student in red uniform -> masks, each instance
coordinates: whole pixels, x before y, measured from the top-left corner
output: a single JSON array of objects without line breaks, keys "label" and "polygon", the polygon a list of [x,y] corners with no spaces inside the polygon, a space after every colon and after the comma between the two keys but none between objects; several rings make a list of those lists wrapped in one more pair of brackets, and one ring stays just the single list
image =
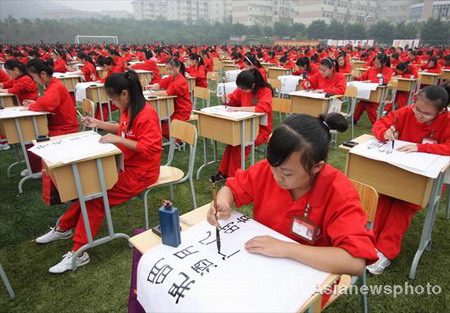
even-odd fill
[{"label": "student in red uniform", "polygon": [[149,50],[145,50],[145,57],[146,59],[144,63],[135,64],[130,67],[133,69],[138,69],[150,71],[153,73],[152,80],[149,84],[154,84],[158,83],[161,79],[161,77],[159,69],[156,62],[153,58],[153,53]]},{"label": "student in red uniform", "polygon": [[213,70],[214,64],[212,59],[210,59],[210,58],[207,51],[206,50],[202,50],[201,52],[200,50],[200,55],[202,58],[207,71],[208,72],[213,72]]},{"label": "student in red uniform", "polygon": [[[28,72],[36,83],[45,86],[45,91],[43,95],[36,100],[26,100],[22,103],[31,111],[44,111],[52,113],[47,115],[49,136],[55,136],[73,133],[78,131],[79,125],[76,116],[75,107],[68,91],[64,84],[52,76],[53,72],[48,63],[38,59],[33,59],[28,62],[26,66]],[[28,152],[31,168],[33,173],[41,172],[42,168],[41,159],[32,153]],[[22,176],[26,176],[29,172],[21,172]]]},{"label": "student in red uniform", "polygon": [[127,69],[126,61],[122,58],[118,51],[114,49],[109,49],[108,52],[109,56],[113,59],[114,63],[120,68],[122,73]]},{"label": "student in red uniform", "polygon": [[421,70],[425,72],[431,73],[435,73],[440,74],[442,71],[442,69],[438,62],[438,61],[437,57],[431,57],[425,65],[424,63],[421,67]]},{"label": "student in red uniform", "polygon": [[[233,111],[242,111],[264,113],[267,115],[267,125],[260,125],[259,133],[255,141],[255,146],[268,142],[272,129],[272,100],[273,92],[271,86],[265,81],[260,73],[256,68],[240,72],[236,81],[238,88],[223,101],[229,106],[228,110]],[[238,169],[241,167],[241,146],[233,146],[227,145],[219,167],[219,171],[211,176],[210,181],[214,182],[222,180],[228,177],[233,177]],[[245,158],[250,152],[250,147],[245,147]]]},{"label": "student in red uniform", "polygon": [[60,50],[54,49],[54,60],[53,71],[59,73],[64,73],[68,72],[68,69],[66,61],[66,57],[65,52]]},{"label": "student in red uniform", "polygon": [[310,62],[310,59],[307,57],[300,57],[295,64],[293,75],[302,76],[305,78],[311,77],[317,73],[319,73],[319,69],[317,65]]},{"label": "student in red uniform", "polygon": [[[383,84],[387,84],[391,78],[394,73],[394,69],[390,67],[389,59],[387,55],[383,53],[378,53],[373,60],[373,66],[371,67],[365,72],[361,76],[353,78],[356,80],[363,81],[367,81],[373,83],[379,83],[381,74],[383,79]],[[370,102],[364,101],[359,101],[354,113],[354,125],[358,122],[365,110],[369,118],[373,125],[377,119],[377,110],[379,103]]]},{"label": "student in red uniform", "polygon": [[[412,142],[412,144],[401,147],[398,151],[411,152],[423,152],[450,156],[450,112],[447,111],[448,95],[444,88],[436,86],[428,86],[419,92],[415,104],[390,113],[376,122],[372,128],[373,133],[378,140],[385,141],[397,139]],[[400,252],[403,237],[415,213],[423,207],[383,195],[379,199],[374,226],[374,232],[376,239],[376,247],[378,251],[379,259],[376,263],[367,268],[373,274],[381,274],[383,271]],[[394,137],[398,131],[398,138]]]},{"label": "student in red uniform", "polygon": [[12,79],[4,83],[0,83],[0,93],[9,93],[17,95],[20,105],[26,100],[37,100],[38,95],[38,91],[37,84],[33,80],[28,74],[26,70],[25,65],[15,60],[12,59],[5,62],[4,66],[8,74]]},{"label": "student in red uniform", "polygon": [[264,81],[268,82],[267,81],[267,73],[263,66],[261,64],[252,54],[249,53],[248,52],[244,58],[245,69],[248,70],[252,69],[250,68],[255,68],[260,72],[263,77]]},{"label": "student in red uniform", "polygon": [[83,65],[83,67],[81,67],[81,71],[83,74],[83,78],[85,82],[90,82],[95,81],[99,78],[98,77],[95,64],[92,59],[91,57],[84,53],[79,53],[77,57]]},{"label": "student in red uniform", "polygon": [[[120,171],[118,182],[107,192],[110,207],[114,207],[123,203],[142,192],[146,188],[158,180],[159,175],[160,161],[162,150],[162,143],[158,117],[156,112],[150,104],[146,103],[137,74],[132,71],[124,73],[116,73],[110,76],[104,84],[112,101],[121,109],[121,116],[119,124],[108,123],[89,117],[83,119],[84,124],[88,127],[94,127],[103,129],[110,132],[101,138],[100,143],[112,143],[117,145],[124,155],[124,170]],[[75,201],[60,219],[58,224],[47,233],[36,239],[36,243],[43,244],[72,237],[72,229],[74,229],[73,239],[74,244],[71,250],[65,254],[60,262],[48,270],[52,273],[58,274],[72,269],[71,261],[75,252],[88,242],[81,211],[79,201]],[[105,213],[102,197],[86,202],[91,231],[94,238],[100,227]],[[76,261],[78,267],[85,265],[91,260],[85,251]]]},{"label": "student in red uniform", "polygon": [[189,55],[188,60],[190,66],[185,70],[189,73],[189,76],[194,77],[195,77],[195,83],[197,87],[207,88],[207,71],[202,58],[201,57],[201,56],[195,53],[193,53]]},{"label": "student in red uniform", "polygon": [[[175,109],[170,118],[172,120],[177,119],[183,121],[189,120],[192,110],[192,103],[190,99],[190,94],[187,80],[185,77],[185,69],[184,64],[174,57],[166,63],[166,67],[168,76],[164,78],[158,83],[148,86],[152,89],[163,89],[165,90],[153,92],[152,95],[163,96],[178,96],[174,99],[175,105]],[[162,121],[162,134],[165,138],[169,138],[169,125],[166,121]]]},{"label": "student in red uniform", "polygon": [[398,53],[394,53],[392,54],[391,54],[389,58],[390,58],[390,63],[391,67],[395,67],[394,68],[400,63],[400,58]]},{"label": "student in red uniform", "polygon": [[2,69],[0,67],[0,83],[3,83],[9,81],[11,79],[7,73]]},{"label": "student in red uniform", "polygon": [[[413,78],[417,79],[418,75],[417,68],[413,65],[409,64],[409,62],[402,62],[397,65],[395,70],[396,72],[396,77],[409,78]],[[397,90],[395,96],[396,108],[399,109],[403,107],[407,104],[409,98],[410,92],[406,91],[401,91]],[[392,111],[392,103],[388,103],[385,107],[385,113]]]},{"label": "student in red uniform", "polygon": [[280,57],[279,61],[280,67],[287,69],[293,69],[295,65],[294,62],[290,59],[289,59],[287,55],[283,55],[285,56]]},{"label": "student in red uniform", "polygon": [[[323,271],[337,274],[362,275],[366,265],[377,260],[373,234],[366,229],[367,219],[360,202],[358,194],[353,185],[343,173],[326,163],[330,140],[330,130],[345,131],[348,126],[344,117],[336,113],[321,115],[319,118],[303,114],[290,116],[273,132],[268,145],[267,158],[255,164],[245,171],[239,170],[234,178],[227,179],[226,186],[221,189],[217,196],[217,208],[212,203],[207,215],[208,223],[219,227],[219,221],[229,219],[233,206],[240,207],[253,203],[253,219],[298,242],[291,243],[268,236],[258,236],[251,239],[245,244],[245,251],[270,257],[291,259]],[[317,231],[297,233],[291,226],[294,219],[297,225],[307,229],[315,226]]]},{"label": "student in red uniform", "polygon": [[448,69],[446,70],[450,69],[450,54],[448,54],[443,57],[443,62],[442,69]]},{"label": "student in red uniform", "polygon": [[[104,57],[100,56],[97,61],[97,64],[101,67],[107,72],[106,76],[98,80],[102,83],[105,83],[108,78],[114,73],[123,73],[123,70],[118,66],[115,63],[111,57]],[[102,110],[104,119],[108,119],[108,115],[109,113],[107,104],[102,104],[101,108],[97,108],[95,116],[97,119],[101,119],[101,114],[100,109]],[[109,106],[111,107],[111,111],[115,111],[118,109],[113,103]]]},{"label": "student in red uniform", "polygon": [[347,74],[352,73],[352,67],[350,63],[349,61],[348,63],[348,58],[345,52],[342,51],[338,56],[337,59],[339,66],[339,73],[343,74]]},{"label": "student in red uniform", "polygon": [[303,89],[310,89],[315,90],[322,91],[326,93],[331,93],[337,95],[344,95],[346,90],[346,77],[339,73],[339,66],[336,61],[329,58],[324,58],[320,63],[319,69],[319,73],[314,74],[313,76],[306,79],[302,82]]}]

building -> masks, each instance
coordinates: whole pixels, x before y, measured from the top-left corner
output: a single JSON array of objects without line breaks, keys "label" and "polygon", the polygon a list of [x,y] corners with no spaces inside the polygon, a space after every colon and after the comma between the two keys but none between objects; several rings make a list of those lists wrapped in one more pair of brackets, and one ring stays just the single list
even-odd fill
[{"label": "building", "polygon": [[78,10],[68,9],[61,9],[57,10],[52,10],[44,11],[43,14],[44,18],[51,19],[55,19],[60,20],[60,19],[81,18],[97,18],[101,16],[99,12],[91,12]]},{"label": "building", "polygon": [[321,1],[315,0],[298,0],[296,17],[295,17],[293,22],[302,23],[308,26],[310,24],[315,20],[321,20],[328,23],[334,20],[341,22],[369,24],[375,22],[378,17],[378,1],[374,0],[325,0]]},{"label": "building", "polygon": [[450,21],[450,0],[415,0],[410,7],[410,20],[419,22],[427,20],[429,18],[440,18],[446,21]]},{"label": "building", "polygon": [[379,19],[394,23],[404,22],[408,22],[410,19],[410,8],[414,1],[415,0],[402,0],[388,1],[378,0],[378,15]]},{"label": "building", "polygon": [[102,10],[100,13],[101,15],[106,17],[122,19],[133,18],[133,14],[130,12],[122,10]]},{"label": "building", "polygon": [[285,22],[289,23],[293,21],[297,13],[296,9],[298,8],[297,4],[298,0],[271,0],[249,1],[242,1],[236,0],[232,2],[232,19],[233,23],[240,23],[249,26],[253,25],[266,26],[272,26],[276,22]]}]

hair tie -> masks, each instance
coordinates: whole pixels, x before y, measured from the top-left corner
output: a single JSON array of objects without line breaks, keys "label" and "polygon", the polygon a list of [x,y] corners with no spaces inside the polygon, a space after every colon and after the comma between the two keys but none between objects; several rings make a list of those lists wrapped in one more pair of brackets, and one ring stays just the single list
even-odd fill
[{"label": "hair tie", "polygon": [[254,66],[253,62],[246,56],[245,55],[246,60],[250,63],[250,65]]},{"label": "hair tie", "polygon": [[323,123],[328,130],[331,130],[330,126],[326,123],[326,121],[321,122]]}]

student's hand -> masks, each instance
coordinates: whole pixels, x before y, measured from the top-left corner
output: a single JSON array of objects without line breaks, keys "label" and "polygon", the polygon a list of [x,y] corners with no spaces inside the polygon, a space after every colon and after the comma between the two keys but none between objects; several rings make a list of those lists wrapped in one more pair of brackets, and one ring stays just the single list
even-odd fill
[{"label": "student's hand", "polygon": [[94,118],[90,117],[84,117],[82,120],[83,124],[87,127],[94,128],[98,128],[99,126],[100,121]]},{"label": "student's hand", "polygon": [[318,93],[322,93],[325,91],[322,89],[315,89],[317,90],[313,90]]},{"label": "student's hand", "polygon": [[227,107],[226,111],[229,112],[241,111],[240,110],[240,108],[238,107]]},{"label": "student's hand", "polygon": [[29,107],[30,106],[21,106],[20,111],[28,111]]},{"label": "student's hand", "polygon": [[101,143],[111,143],[116,144],[120,142],[122,138],[122,137],[115,135],[111,134],[107,134],[103,136],[102,136],[99,141]]},{"label": "student's hand", "polygon": [[24,100],[22,103],[23,106],[28,106],[36,102],[35,100]]},{"label": "student's hand", "polygon": [[222,103],[226,104],[224,105],[228,104],[229,100],[229,98],[224,95],[222,95]]},{"label": "student's hand", "polygon": [[219,200],[217,202],[217,208],[214,207],[214,202],[211,202],[210,208],[207,214],[207,222],[216,227],[220,227],[219,226],[218,220],[220,219],[225,220],[230,218],[232,210],[231,209],[226,203]]},{"label": "student's hand", "polygon": [[309,81],[306,80],[304,83],[304,87],[307,89],[309,89],[311,85]]},{"label": "student's hand", "polygon": [[287,247],[289,243],[278,239],[276,239],[270,236],[257,236],[253,238],[246,242],[245,247],[246,251],[250,253],[260,254],[271,257],[285,257],[286,253],[285,252]]},{"label": "student's hand", "polygon": [[394,126],[392,126],[385,132],[384,137],[385,139],[390,141],[398,139],[397,138],[398,134]]},{"label": "student's hand", "polygon": [[418,147],[417,144],[409,144],[398,148],[397,151],[406,152],[416,152],[418,151]]},{"label": "student's hand", "polygon": [[7,93],[7,89],[0,89],[0,93]]}]

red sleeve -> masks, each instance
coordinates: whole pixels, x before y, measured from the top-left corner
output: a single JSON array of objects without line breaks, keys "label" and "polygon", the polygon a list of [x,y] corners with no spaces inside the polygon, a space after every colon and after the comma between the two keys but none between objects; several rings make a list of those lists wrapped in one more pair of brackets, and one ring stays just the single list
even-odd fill
[{"label": "red sleeve", "polygon": [[[137,132],[137,144],[136,148],[139,153],[145,157],[149,157],[155,154],[155,153],[159,153],[162,149],[161,142],[161,133],[159,125],[159,119],[153,109],[150,117],[138,119],[136,127],[138,131]],[[139,114],[145,113],[144,111]]]},{"label": "red sleeve", "polygon": [[318,81],[320,73],[316,73],[302,82],[302,86],[305,90],[306,89],[306,85],[305,84],[307,80],[310,84],[310,89],[317,89],[318,87]]},{"label": "red sleeve", "polygon": [[176,80],[174,80],[168,87],[166,90],[167,94],[170,96],[181,96],[185,94],[185,88],[188,88],[187,85],[181,84],[180,81]]},{"label": "red sleeve", "polygon": [[233,106],[237,106],[241,105],[241,100],[240,93],[241,93],[239,89],[237,89],[227,96],[228,100],[229,98],[228,105]]},{"label": "red sleeve", "polygon": [[260,98],[261,97],[256,105],[255,112],[260,113],[268,113],[272,111],[272,93],[270,89],[268,88],[264,88],[260,94]]},{"label": "red sleeve", "polygon": [[323,91],[339,95],[344,95],[346,90],[347,84],[346,78],[342,74],[336,73],[335,74],[335,80],[334,78],[335,83],[331,86],[327,86],[327,88]]},{"label": "red sleeve", "polygon": [[165,89],[165,91],[168,87],[171,80],[171,77],[167,76],[169,77],[166,77],[160,80],[159,84],[161,89]]},{"label": "red sleeve", "polygon": [[437,154],[441,155],[450,156],[450,136],[447,136],[446,140],[445,141],[438,144],[417,144],[418,148],[418,152]]},{"label": "red sleeve", "polygon": [[253,184],[253,180],[258,178],[258,171],[259,163],[257,163],[246,170],[241,170],[241,169],[236,172],[235,177],[231,177],[227,179],[226,184],[231,190],[233,194],[235,202],[235,206],[238,208],[240,207],[254,202],[254,197],[253,190],[254,192]]},{"label": "red sleeve", "polygon": [[10,79],[9,75],[1,69],[0,70],[0,83],[3,83],[9,81]]},{"label": "red sleeve", "polygon": [[3,89],[5,89],[12,88],[14,84],[14,80],[10,79],[10,80],[3,82]]},{"label": "red sleeve", "polygon": [[44,111],[53,112],[59,106],[61,101],[59,93],[57,89],[55,88],[51,88],[53,89],[47,89],[43,95],[34,103],[30,105],[28,109],[31,111]]}]

